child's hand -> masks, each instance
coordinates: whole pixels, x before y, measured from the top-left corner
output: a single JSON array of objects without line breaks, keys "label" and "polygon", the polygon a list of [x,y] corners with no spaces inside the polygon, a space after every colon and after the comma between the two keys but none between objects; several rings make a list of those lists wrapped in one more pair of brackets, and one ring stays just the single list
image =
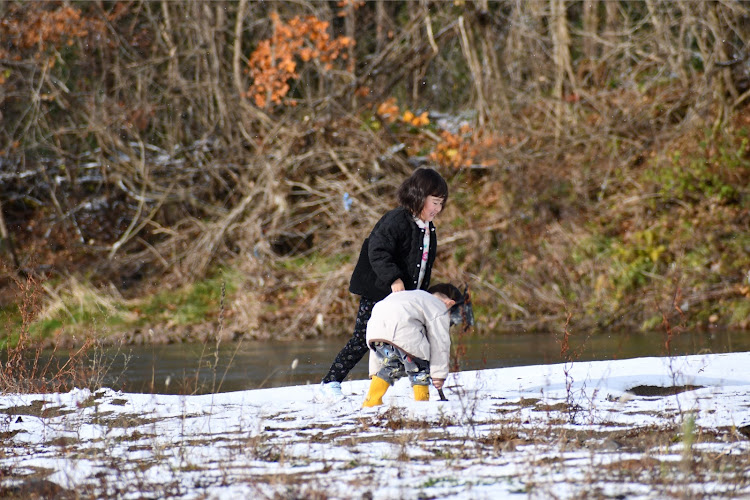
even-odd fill
[{"label": "child's hand", "polygon": [[400,278],[398,279],[392,283],[391,288],[392,292],[397,292],[404,291],[405,287],[403,282]]},{"label": "child's hand", "polygon": [[432,382],[435,388],[438,389],[442,389],[445,379],[432,379]]}]

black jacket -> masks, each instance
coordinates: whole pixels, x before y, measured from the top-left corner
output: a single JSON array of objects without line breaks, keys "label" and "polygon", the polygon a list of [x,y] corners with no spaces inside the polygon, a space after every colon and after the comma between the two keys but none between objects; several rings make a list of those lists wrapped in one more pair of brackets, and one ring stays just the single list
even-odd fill
[{"label": "black jacket", "polygon": [[[424,230],[417,225],[412,215],[403,206],[388,212],[377,222],[369,236],[363,243],[358,260],[352,275],[349,288],[350,292],[378,302],[391,293],[391,285],[396,279],[401,278],[407,290],[413,290],[417,288],[423,248]],[[436,256],[437,240],[434,224],[429,223],[430,240],[426,271],[420,289],[428,290],[432,266]]]}]

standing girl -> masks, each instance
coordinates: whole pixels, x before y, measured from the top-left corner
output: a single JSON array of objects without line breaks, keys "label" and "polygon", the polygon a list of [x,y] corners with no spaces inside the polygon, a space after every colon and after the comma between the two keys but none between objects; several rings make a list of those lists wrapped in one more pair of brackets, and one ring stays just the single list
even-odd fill
[{"label": "standing girl", "polygon": [[342,398],[341,383],[352,369],[368,351],[366,343],[366,327],[374,305],[389,294],[407,290],[428,289],[437,247],[437,241],[433,219],[441,212],[448,197],[447,183],[438,172],[429,168],[419,168],[400,185],[397,194],[399,207],[387,212],[376,224],[368,237],[364,240],[359,257],[350,281],[349,291],[361,297],[352,337],[338,354],[321,383],[319,394],[324,399],[338,399]]}]

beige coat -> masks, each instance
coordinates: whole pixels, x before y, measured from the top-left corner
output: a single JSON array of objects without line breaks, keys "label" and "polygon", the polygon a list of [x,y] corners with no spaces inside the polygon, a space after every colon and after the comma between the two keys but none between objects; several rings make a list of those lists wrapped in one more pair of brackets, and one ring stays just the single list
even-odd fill
[{"label": "beige coat", "polygon": [[372,348],[372,342],[384,342],[394,345],[413,357],[429,361],[431,378],[445,379],[449,372],[449,364],[451,340],[449,335],[450,319],[449,310],[441,300],[428,292],[420,290],[408,290],[403,292],[392,293],[374,306],[367,327],[366,340],[371,350],[369,361],[369,372],[371,376],[376,375],[381,366]]}]

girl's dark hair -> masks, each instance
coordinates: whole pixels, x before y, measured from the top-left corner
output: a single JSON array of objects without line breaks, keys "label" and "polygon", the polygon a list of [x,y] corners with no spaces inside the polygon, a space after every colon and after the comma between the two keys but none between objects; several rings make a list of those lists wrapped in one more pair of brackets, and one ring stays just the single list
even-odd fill
[{"label": "girl's dark hair", "polygon": [[449,283],[441,283],[433,285],[429,288],[428,292],[432,294],[440,293],[453,300],[457,302],[461,301],[464,297],[463,293],[455,286]]},{"label": "girl's dark hair", "polygon": [[399,204],[409,210],[413,215],[417,216],[422,212],[427,196],[434,196],[439,198],[443,198],[444,204],[448,200],[448,187],[446,182],[438,172],[430,168],[421,167],[414,171],[412,175],[403,182],[399,188],[397,194]]}]

